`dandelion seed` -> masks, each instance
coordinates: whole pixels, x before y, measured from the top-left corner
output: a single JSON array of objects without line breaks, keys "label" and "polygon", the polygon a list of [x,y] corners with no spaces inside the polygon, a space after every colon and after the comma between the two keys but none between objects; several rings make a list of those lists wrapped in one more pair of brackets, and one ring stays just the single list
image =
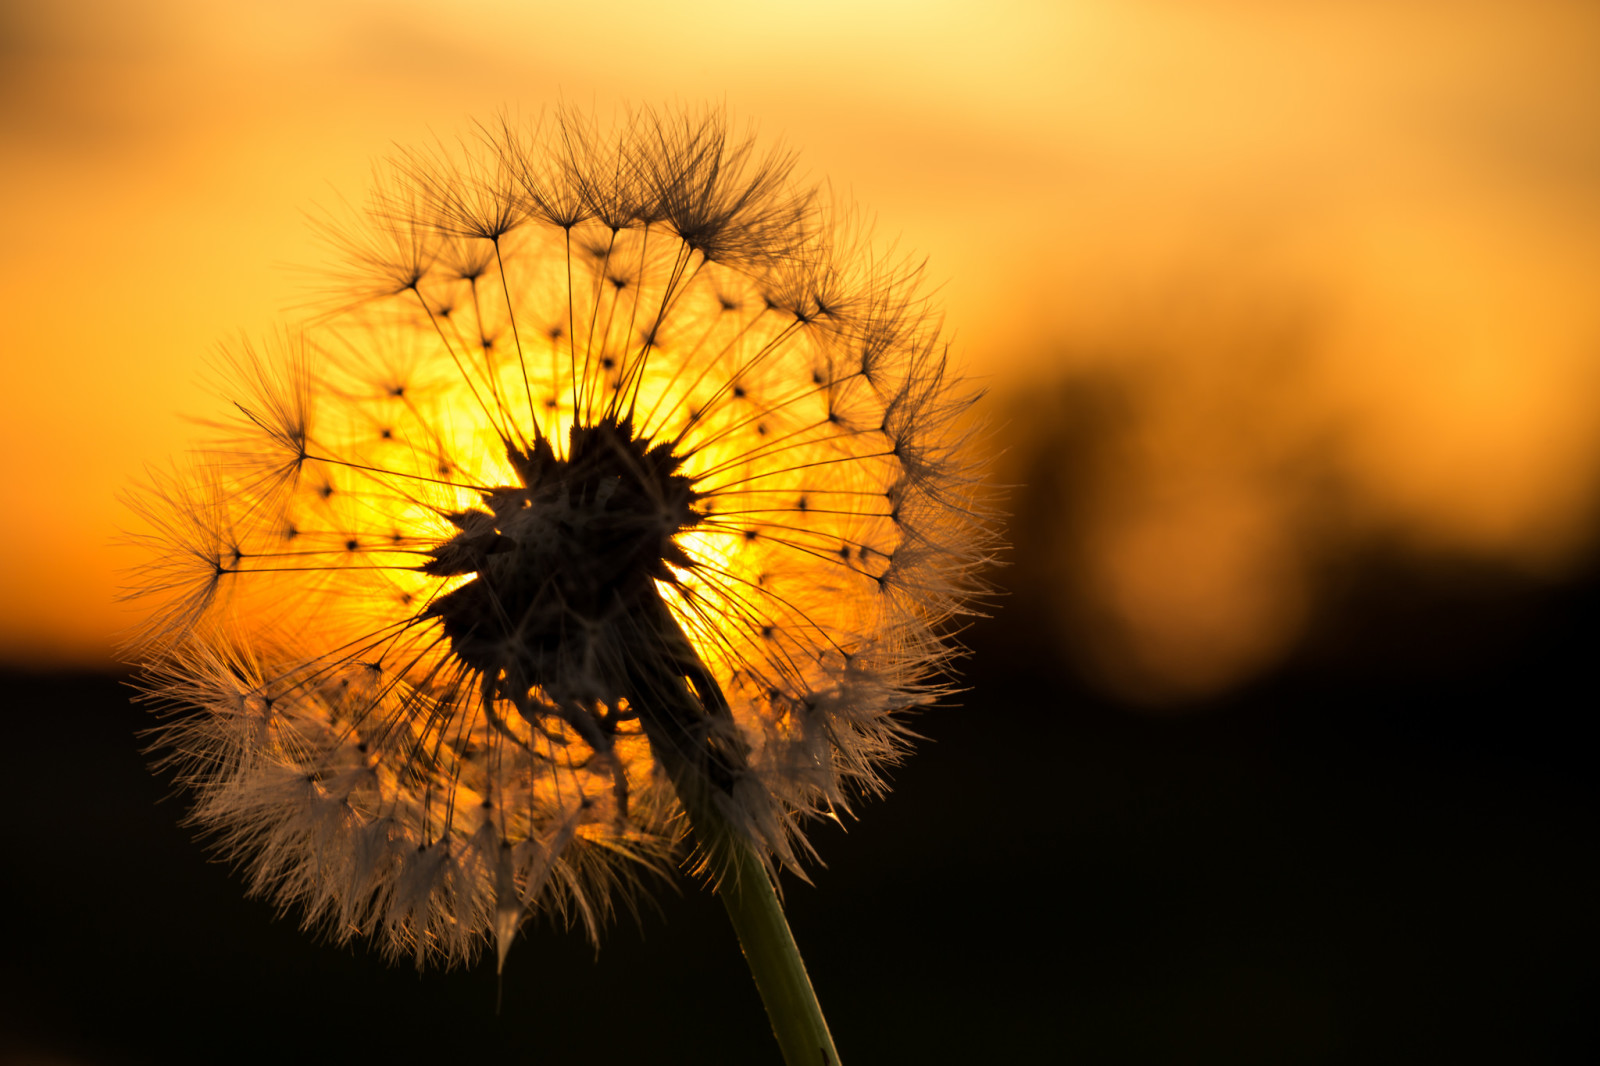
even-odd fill
[{"label": "dandelion seed", "polygon": [[196,795],[192,818],[246,868],[250,886],[343,939],[372,936],[393,956],[456,964],[493,942],[502,962],[522,920],[542,910],[597,930],[642,871],[664,867],[691,822],[699,865],[720,885],[802,867],[805,820],[884,789],[880,770],[903,753],[909,734],[899,713],[945,692],[948,620],[963,611],[990,546],[961,418],[971,400],[949,379],[936,323],[916,296],[916,269],[882,258],[790,175],[791,160],[729,135],[722,117],[643,114],[611,132],[567,113],[541,134],[502,121],[450,162],[440,153],[409,153],[381,174],[364,222],[326,231],[341,255],[332,310],[299,334],[232,359],[234,414],[190,468],[159,477],[136,501],[154,550],[139,590],[159,602],[138,642],[146,696],[162,706],[161,756]]}]

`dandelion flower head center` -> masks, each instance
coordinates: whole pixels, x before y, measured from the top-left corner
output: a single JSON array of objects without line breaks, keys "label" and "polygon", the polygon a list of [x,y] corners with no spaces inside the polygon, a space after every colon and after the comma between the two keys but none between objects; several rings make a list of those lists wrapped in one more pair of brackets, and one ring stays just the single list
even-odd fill
[{"label": "dandelion flower head center", "polygon": [[516,707],[526,708],[529,686],[538,686],[558,702],[584,698],[614,702],[624,695],[621,679],[600,677],[590,664],[618,661],[626,645],[639,639],[628,623],[636,619],[640,598],[655,595],[654,581],[674,581],[669,562],[683,568],[694,564],[672,538],[699,522],[690,479],[677,472],[680,462],[666,445],[654,446],[633,436],[631,422],[608,417],[593,426],[573,425],[566,457],[561,459],[542,437],[528,449],[508,448],[508,459],[523,483],[517,487],[499,487],[483,494],[486,508],[449,516],[460,532],[434,550],[425,572],[442,576],[472,575],[471,580],[435,600],[427,613],[440,619],[457,658],[497,683]]}]

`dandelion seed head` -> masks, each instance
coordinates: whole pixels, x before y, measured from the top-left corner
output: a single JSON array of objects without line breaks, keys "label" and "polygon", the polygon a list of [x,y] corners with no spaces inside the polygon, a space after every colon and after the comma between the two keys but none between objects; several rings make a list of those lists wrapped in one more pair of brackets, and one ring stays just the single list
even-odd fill
[{"label": "dandelion seed head", "polygon": [[[937,324],[917,292],[915,266],[874,253],[862,230],[792,176],[793,159],[731,134],[722,115],[636,112],[612,129],[569,111],[531,131],[506,118],[458,148],[406,153],[380,174],[361,220],[324,227],[339,256],[326,313],[302,329],[228,359],[230,413],[188,465],[155,476],[134,500],[151,554],[135,589],[155,604],[136,640],[145,694],[161,708],[160,757],[195,794],[192,819],[245,867],[250,886],[342,938],[373,936],[395,957],[458,963],[492,941],[501,957],[527,915],[543,911],[597,930],[643,871],[663,869],[677,852],[684,796],[695,795],[773,864],[801,869],[804,821],[876,792],[909,738],[902,713],[948,691],[949,622],[967,609],[991,545],[965,415],[973,397],[949,376]],[[717,875],[716,855],[702,841],[701,865]]]}]

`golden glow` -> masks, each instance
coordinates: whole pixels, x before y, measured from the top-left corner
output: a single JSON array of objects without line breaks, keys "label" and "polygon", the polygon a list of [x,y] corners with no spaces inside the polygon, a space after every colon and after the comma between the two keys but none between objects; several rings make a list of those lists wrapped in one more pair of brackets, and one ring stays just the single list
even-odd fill
[{"label": "golden glow", "polygon": [[[1202,431],[1154,386],[1135,395],[1189,460],[1142,458],[1126,475],[1150,480],[1095,512],[1060,599],[1123,619],[1089,656],[1110,674],[1138,673],[1137,690],[1201,691],[1250,674],[1290,642],[1314,584],[1307,560],[1329,546],[1304,530],[1298,492],[1257,474],[1278,449],[1315,445],[1340,486],[1341,522],[1435,552],[1465,553],[1558,576],[1590,542],[1600,455],[1594,278],[1600,275],[1600,206],[1593,180],[1600,91],[1592,52],[1600,13],[1583,1],[1294,5],[1075,2],[1012,5],[1005,20],[968,4],[780,6],[701,4],[693,20],[651,4],[613,5],[600,29],[584,5],[457,4],[447,20],[420,4],[225,6],[191,0],[99,0],[90,19],[39,2],[8,13],[9,75],[0,121],[0,189],[13,207],[0,270],[12,306],[0,446],[10,457],[0,552],[10,608],[0,620],[6,658],[103,662],[130,613],[114,604],[116,491],[189,438],[180,416],[212,407],[192,368],[222,340],[263,334],[304,296],[302,278],[280,266],[322,260],[299,211],[365,187],[368,160],[507,103],[529,115],[554,100],[723,100],[879,211],[883,230],[928,255],[955,333],[954,356],[993,378],[996,394],[1028,392],[1154,351],[1209,395],[1218,430]],[[1259,314],[1304,317],[1297,375],[1269,396],[1225,372]],[[1304,427],[1228,442],[1221,427],[1256,422],[1267,403]],[[1221,471],[1167,511],[1152,503],[1207,455]],[[1206,660],[1210,682],[1162,680],[1160,664]],[[1183,558],[1188,578],[1163,582],[1151,571],[1129,561]]]},{"label": "golden glow", "polygon": [[[773,306],[751,278],[687,252],[669,232],[611,231],[590,220],[567,233],[548,226],[524,226],[501,239],[506,278],[434,281],[333,319],[318,333],[304,370],[319,397],[307,433],[309,462],[297,474],[285,521],[258,517],[270,494],[257,489],[270,456],[241,454],[239,511],[221,521],[225,544],[240,544],[239,581],[226,584],[228,628],[246,634],[293,625],[295,642],[322,640],[337,648],[353,634],[382,634],[470,578],[429,578],[413,569],[454,532],[441,515],[484,508],[482,492],[519,483],[500,434],[532,440],[533,426],[564,458],[576,403],[591,426],[620,388],[631,390],[636,432],[675,447],[703,500],[702,522],[677,538],[694,565],[668,593],[674,612],[728,691],[756,682],[734,676],[740,665],[769,655],[762,643],[823,640],[847,651],[876,620],[863,614],[901,539],[887,494],[901,474],[884,431],[884,402],[855,365],[848,376],[835,368],[842,355]],[[261,389],[221,438],[223,447],[272,421],[273,395]],[[310,624],[296,602],[309,584],[330,599]],[[270,363],[242,360],[239,374],[247,381],[271,378]],[[292,461],[297,442],[287,430],[282,462]],[[792,651],[781,656],[792,670],[808,657]],[[276,381],[279,393],[294,394],[301,386]],[[411,645],[438,640],[433,627]],[[624,368],[643,367],[631,386]]]}]

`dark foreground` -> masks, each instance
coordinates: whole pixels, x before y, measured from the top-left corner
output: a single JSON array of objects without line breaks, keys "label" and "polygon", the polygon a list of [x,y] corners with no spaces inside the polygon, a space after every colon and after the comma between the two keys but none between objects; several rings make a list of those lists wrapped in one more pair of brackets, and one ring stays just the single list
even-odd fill
[{"label": "dark foreground", "polygon": [[[860,822],[814,834],[827,866],[786,887],[793,924],[847,1063],[1316,1063],[1592,1061],[1600,867],[1592,748],[1579,740],[1596,706],[1600,591],[1593,582],[1543,590],[1489,576],[1373,574],[1325,618],[1297,659],[1251,690],[1182,717],[1142,716],[1105,703],[1055,662],[1025,595],[973,631],[964,705],[926,712],[918,724],[929,740],[895,776],[894,795],[862,806]],[[240,882],[177,825],[184,805],[146,772],[137,734],[144,720],[113,676],[0,676],[6,722],[0,776],[12,804],[3,887],[7,925],[0,954],[0,1062],[320,1062],[755,1063],[776,1061],[760,1005],[716,899],[686,878],[637,924],[623,918],[596,954],[577,932],[532,927],[510,955],[498,1017],[492,960],[448,975],[387,966],[368,950],[328,947],[241,893]]]}]

